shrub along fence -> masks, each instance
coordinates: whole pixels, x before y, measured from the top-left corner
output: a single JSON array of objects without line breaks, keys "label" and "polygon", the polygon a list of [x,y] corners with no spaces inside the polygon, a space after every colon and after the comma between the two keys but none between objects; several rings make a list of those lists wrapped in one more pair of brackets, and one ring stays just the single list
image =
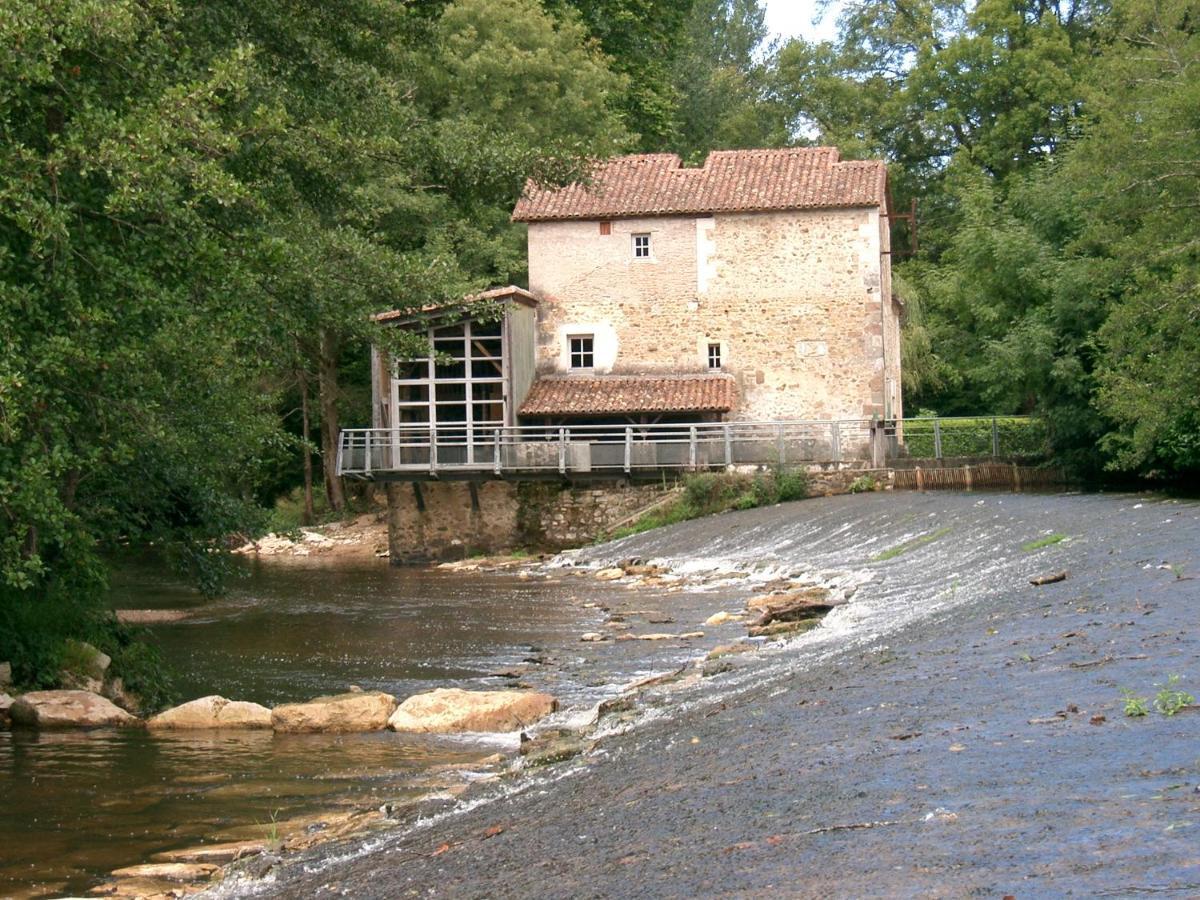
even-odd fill
[{"label": "shrub along fence", "polygon": [[1048,435],[1044,422],[1028,417],[922,417],[899,421],[889,449],[889,457],[897,459],[906,457],[921,459],[968,458],[989,457],[1020,460],[1044,459],[1049,453]]}]

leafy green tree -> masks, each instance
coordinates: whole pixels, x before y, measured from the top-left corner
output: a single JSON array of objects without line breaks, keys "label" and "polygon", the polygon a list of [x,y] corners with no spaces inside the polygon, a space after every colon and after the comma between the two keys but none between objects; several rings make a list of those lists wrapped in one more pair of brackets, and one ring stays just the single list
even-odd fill
[{"label": "leafy green tree", "polygon": [[614,104],[637,142],[637,149],[648,152],[661,151],[674,133],[680,97],[671,77],[671,64],[676,57],[693,0],[545,0],[546,7],[557,13],[569,8],[578,13],[590,33],[610,59],[612,69],[628,79]]},{"label": "leafy green tree", "polygon": [[765,22],[765,11],[759,0],[697,0],[687,21],[680,50],[673,66],[673,80],[680,99],[676,132],[670,146],[686,158],[699,161],[712,149],[785,146],[790,138],[783,112],[771,92],[771,71],[774,51]]},{"label": "leafy green tree", "polygon": [[[514,228],[494,210],[510,207],[525,178],[569,180],[622,137],[603,96],[621,89],[575,23],[554,25],[534,0],[463,0],[442,10],[379,0],[351,0],[337,5],[221,2],[184,6],[165,0],[11,0],[0,18],[0,218],[0,636],[26,682],[54,671],[53,648],[34,633],[52,621],[54,634],[113,634],[102,611],[102,548],[153,541],[203,575],[213,575],[220,538],[255,526],[262,480],[294,447],[276,417],[277,388],[298,375],[316,380],[328,473],[342,392],[337,379],[342,347],[374,337],[367,313],[459,295],[516,266]],[[511,123],[528,115],[537,127],[521,131]]]}]

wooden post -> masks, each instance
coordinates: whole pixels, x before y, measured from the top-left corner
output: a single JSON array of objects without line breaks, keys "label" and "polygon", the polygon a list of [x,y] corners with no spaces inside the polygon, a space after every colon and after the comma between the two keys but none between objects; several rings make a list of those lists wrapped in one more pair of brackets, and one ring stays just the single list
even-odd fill
[{"label": "wooden post", "polygon": [[972,469],[970,465],[966,465],[964,468],[966,488],[967,491],[973,491],[973,480]]},{"label": "wooden post", "polygon": [[923,492],[924,490],[924,479],[922,470],[920,466],[915,467],[916,484],[917,490]]},{"label": "wooden post", "polygon": [[690,469],[695,470],[697,466],[697,429],[693,424],[689,431],[689,465]]},{"label": "wooden post", "polygon": [[934,442],[935,458],[939,460],[942,459],[942,440],[940,418],[934,418]]},{"label": "wooden post", "polygon": [[429,431],[429,470],[431,474],[435,473],[438,467],[437,450],[437,428],[436,424],[431,424]]},{"label": "wooden post", "polygon": [[559,468],[560,474],[565,474],[567,469],[566,458],[566,428],[559,428]]},{"label": "wooden post", "polygon": [[1012,465],[1014,491],[1020,491],[1022,488],[1020,469],[1018,464],[1014,462]]},{"label": "wooden post", "polygon": [[502,467],[501,460],[501,451],[502,447],[501,440],[501,428],[504,426],[496,426],[493,432],[493,471],[496,476],[500,476]]},{"label": "wooden post", "polygon": [[627,476],[631,473],[632,463],[632,452],[633,430],[631,426],[626,426],[625,431],[624,458],[624,470]]},{"label": "wooden post", "polygon": [[886,458],[883,423],[879,420],[873,420],[869,427],[869,439],[872,468],[881,469],[886,467]]},{"label": "wooden post", "polygon": [[726,468],[732,467],[732,437],[730,424],[726,423],[724,426],[724,444],[725,464]]},{"label": "wooden post", "polygon": [[372,471],[372,462],[371,458],[372,448],[372,438],[373,430],[367,429],[364,433],[364,472],[368,477]]}]

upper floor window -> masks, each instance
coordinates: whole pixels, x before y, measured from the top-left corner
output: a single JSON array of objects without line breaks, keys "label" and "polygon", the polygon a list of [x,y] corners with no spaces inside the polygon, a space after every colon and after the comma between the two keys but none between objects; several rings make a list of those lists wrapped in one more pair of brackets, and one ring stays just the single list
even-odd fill
[{"label": "upper floor window", "polygon": [[611,221],[601,221],[599,224],[599,232],[601,236],[607,236],[612,234],[612,225]]},{"label": "upper floor window", "polygon": [[632,234],[632,239],[633,255],[635,259],[649,259],[651,255],[651,235],[647,233]]},{"label": "upper floor window", "polygon": [[569,344],[570,368],[594,368],[594,335],[575,335],[568,338]]},{"label": "upper floor window", "polygon": [[707,349],[708,367],[711,369],[720,369],[722,365],[721,345],[718,343],[709,343]]}]

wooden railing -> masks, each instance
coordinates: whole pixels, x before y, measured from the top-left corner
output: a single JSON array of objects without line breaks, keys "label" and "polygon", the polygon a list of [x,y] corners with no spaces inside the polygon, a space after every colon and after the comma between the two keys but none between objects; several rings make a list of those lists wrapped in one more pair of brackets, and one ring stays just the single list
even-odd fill
[{"label": "wooden railing", "polygon": [[[773,466],[859,461],[877,467],[898,456],[919,455],[924,457],[1034,455],[1013,453],[1016,435],[1028,446],[1030,420],[1010,418],[918,419],[889,422],[873,420],[748,422],[612,426],[573,425],[566,426],[469,427],[464,425],[414,426],[374,429],[350,429],[342,431],[337,463],[339,475],[365,479],[448,476],[457,473],[502,476],[539,473],[567,475],[592,474],[634,475],[670,471],[697,471],[746,465]],[[921,445],[919,454],[906,452],[908,440]]]}]

